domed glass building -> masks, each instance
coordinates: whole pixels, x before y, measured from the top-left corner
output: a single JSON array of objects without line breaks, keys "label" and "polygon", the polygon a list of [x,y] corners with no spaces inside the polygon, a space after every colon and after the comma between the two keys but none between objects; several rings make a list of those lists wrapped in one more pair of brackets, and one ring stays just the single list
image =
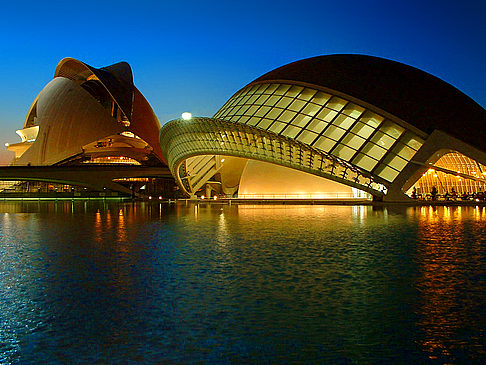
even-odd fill
[{"label": "domed glass building", "polygon": [[389,201],[407,200],[410,194],[426,196],[435,188],[442,195],[453,189],[458,194],[478,192],[486,188],[486,144],[478,131],[486,125],[486,111],[470,98],[446,82],[413,67],[377,57],[358,55],[329,55],[297,61],[267,73],[236,92],[212,118],[177,119],[164,125],[159,133],[162,152],[175,179],[187,195],[222,195],[249,198],[337,198],[366,198]]}]

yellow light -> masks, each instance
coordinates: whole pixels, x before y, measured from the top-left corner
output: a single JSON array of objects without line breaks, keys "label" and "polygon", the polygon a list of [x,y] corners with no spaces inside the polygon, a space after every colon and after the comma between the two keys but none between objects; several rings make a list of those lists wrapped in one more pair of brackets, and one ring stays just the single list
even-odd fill
[{"label": "yellow light", "polygon": [[188,112],[183,112],[181,116],[183,120],[190,120],[192,118],[192,114]]},{"label": "yellow light", "polygon": [[217,196],[213,196],[215,197],[212,199],[217,200]]}]

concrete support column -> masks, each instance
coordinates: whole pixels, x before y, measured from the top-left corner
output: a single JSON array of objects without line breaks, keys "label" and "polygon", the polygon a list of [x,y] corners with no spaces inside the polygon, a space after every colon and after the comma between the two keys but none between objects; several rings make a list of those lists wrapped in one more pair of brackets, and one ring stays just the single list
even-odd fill
[{"label": "concrete support column", "polygon": [[210,185],[211,184],[206,184],[205,190],[206,192],[206,198],[209,199],[211,198],[211,193],[212,189]]}]

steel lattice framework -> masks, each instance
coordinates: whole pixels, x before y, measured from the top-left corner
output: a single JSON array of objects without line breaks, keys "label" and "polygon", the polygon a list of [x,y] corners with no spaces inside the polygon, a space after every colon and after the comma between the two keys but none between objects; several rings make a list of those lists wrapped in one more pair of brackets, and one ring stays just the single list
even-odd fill
[{"label": "steel lattice framework", "polygon": [[376,197],[382,197],[386,192],[388,183],[332,155],[309,146],[300,142],[275,133],[254,127],[213,118],[193,118],[189,120],[176,119],[161,127],[160,140],[163,154],[166,158],[170,170],[184,190],[189,194],[194,194],[193,188],[198,183],[191,180],[184,163],[189,157],[207,155],[222,155],[239,157],[258,160],[288,167],[332,180],[367,192]]}]

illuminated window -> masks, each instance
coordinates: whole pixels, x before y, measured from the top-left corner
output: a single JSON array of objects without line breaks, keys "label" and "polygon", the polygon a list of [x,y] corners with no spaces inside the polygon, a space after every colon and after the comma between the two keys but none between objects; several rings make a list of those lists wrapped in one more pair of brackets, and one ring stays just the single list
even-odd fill
[{"label": "illuminated window", "polygon": [[298,112],[306,105],[306,102],[301,100],[294,100],[289,106],[288,108],[291,110]]},{"label": "illuminated window", "polygon": [[111,156],[107,157],[103,157],[93,158],[84,162],[84,163],[103,164],[121,164],[138,165],[142,165],[136,160],[128,157],[120,156]]},{"label": "illuminated window", "polygon": [[277,89],[275,90],[275,94],[277,95],[281,95],[285,94],[290,87],[290,85],[279,85]]},{"label": "illuminated window", "polygon": [[306,101],[312,100],[310,99],[316,94],[316,90],[311,89],[307,88],[306,88],[302,90],[300,96],[299,94],[299,99]]},{"label": "illuminated window", "polygon": [[385,154],[386,150],[372,143],[367,143],[363,149],[362,148],[362,152],[371,157],[378,160],[382,158]]},{"label": "illuminated window", "polygon": [[308,129],[316,133],[320,134],[328,124],[328,123],[322,121],[317,119],[315,119],[311,121],[307,127],[307,129]]},{"label": "illuminated window", "polygon": [[380,131],[379,131],[371,138],[371,142],[372,142],[386,149],[390,148],[391,147],[395,140],[389,136]]},{"label": "illuminated window", "polygon": [[384,118],[376,114],[369,111],[368,111],[364,113],[364,114],[360,119],[360,121],[375,129],[379,126],[384,119]]},{"label": "illuminated window", "polygon": [[281,96],[270,96],[267,100],[265,104],[269,106],[275,106],[279,100],[280,100]]},{"label": "illuminated window", "polygon": [[258,109],[258,110],[255,114],[255,116],[260,117],[266,116],[265,115],[266,113],[271,110],[271,107],[267,106],[263,106]]},{"label": "illuminated window", "polygon": [[365,155],[361,153],[354,158],[353,163],[358,166],[366,170],[370,171],[375,167],[378,162],[378,161]]},{"label": "illuminated window", "polygon": [[264,93],[268,94],[272,94],[278,87],[278,84],[270,84],[272,85],[268,85],[268,88],[264,90],[266,91]]},{"label": "illuminated window", "polygon": [[351,127],[355,122],[356,121],[352,118],[345,115],[341,114],[333,121],[333,125],[339,126],[340,127],[344,129],[347,129]]},{"label": "illuminated window", "polygon": [[271,119],[267,119],[265,118],[261,120],[260,120],[257,126],[260,128],[267,130],[270,125],[271,125],[273,121]]},{"label": "illuminated window", "polygon": [[349,161],[356,152],[356,151],[348,147],[341,144],[340,144],[333,150],[332,154],[347,161]]},{"label": "illuminated window", "polygon": [[271,131],[278,134],[279,133],[286,127],[286,124],[279,122],[276,121],[271,125],[270,130]]},{"label": "illuminated window", "polygon": [[329,122],[331,122],[337,114],[337,112],[330,109],[325,108],[323,109],[322,109],[316,117],[319,119]]},{"label": "illuminated window", "polygon": [[331,95],[323,92],[318,91],[315,95],[311,100],[311,102],[317,104],[321,106],[325,104],[331,97]]},{"label": "illuminated window", "polygon": [[255,104],[258,105],[263,105],[265,102],[269,97],[269,96],[264,94],[262,95],[257,99],[256,98]]},{"label": "illuminated window", "polygon": [[354,149],[358,149],[367,141],[359,136],[350,133],[344,138],[342,143]]},{"label": "illuminated window", "polygon": [[326,107],[334,110],[339,112],[343,108],[346,103],[346,101],[342,99],[335,96],[333,96],[326,105]]},{"label": "illuminated window", "polygon": [[365,108],[364,108],[352,103],[349,103],[343,111],[343,114],[347,115],[355,119],[357,119],[365,110]]},{"label": "illuminated window", "polygon": [[317,137],[318,135],[315,133],[311,132],[307,130],[304,130],[297,138],[297,140],[307,144],[311,144]]},{"label": "illuminated window", "polygon": [[[230,100],[217,114],[220,118],[234,122],[247,124],[301,141],[326,152],[331,152],[344,160],[353,159],[352,163],[368,171],[375,169],[389,180],[396,173],[384,169],[388,167],[395,171],[400,171],[423,144],[423,140],[402,126],[355,103],[334,95],[307,87],[285,84],[269,83],[250,86],[231,98],[238,102]],[[379,161],[383,161],[383,167],[376,168]]]},{"label": "illuminated window", "polygon": [[305,127],[309,122],[312,118],[309,116],[302,114],[297,114],[292,121],[292,124],[301,127]]},{"label": "illuminated window", "polygon": [[285,111],[280,115],[279,120],[280,121],[285,123],[289,123],[292,119],[297,113],[296,113],[292,111],[286,110],[288,111]]},{"label": "illuminated window", "polygon": [[328,138],[324,137],[319,137],[319,139],[314,143],[314,147],[326,152],[330,151],[332,148],[336,143],[336,142]]},{"label": "illuminated window", "polygon": [[313,116],[317,114],[320,111],[321,107],[322,106],[310,103],[306,105],[301,112],[301,113],[309,116]]},{"label": "illuminated window", "polygon": [[304,88],[299,86],[293,85],[286,93],[286,95],[293,98],[298,96],[298,95],[303,89]]},{"label": "illuminated window", "polygon": [[350,131],[366,139],[374,132],[374,129],[367,125],[360,122],[357,122]]},{"label": "illuminated window", "polygon": [[282,135],[289,136],[287,137],[294,138],[301,130],[300,128],[290,125],[285,128],[285,129],[282,133]]},{"label": "illuminated window", "polygon": [[276,106],[281,108],[285,108],[291,103],[293,99],[289,97],[283,96],[285,97],[282,97],[276,105]]},{"label": "illuminated window", "polygon": [[333,125],[331,125],[325,130],[324,134],[325,136],[333,139],[336,140],[340,139],[344,134],[346,131]]},{"label": "illuminated window", "polygon": [[380,127],[380,131],[381,131],[392,137],[396,139],[398,139],[403,132],[404,132],[404,128],[401,127],[389,121],[387,121]]},{"label": "illuminated window", "polygon": [[397,170],[395,170],[388,166],[382,165],[380,165],[377,169],[376,171],[377,175],[381,177],[390,182],[394,180],[395,178],[399,173]]}]

